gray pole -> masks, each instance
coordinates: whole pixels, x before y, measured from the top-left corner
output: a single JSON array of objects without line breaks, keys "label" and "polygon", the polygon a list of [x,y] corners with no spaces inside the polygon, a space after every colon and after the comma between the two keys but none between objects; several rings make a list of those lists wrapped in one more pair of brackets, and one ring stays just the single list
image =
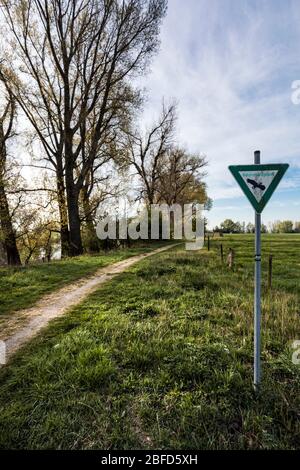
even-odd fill
[{"label": "gray pole", "polygon": [[[261,378],[260,361],[261,337],[260,339],[261,319],[261,214],[255,213],[255,283],[254,306],[254,389],[257,391],[259,387]],[[260,151],[256,151],[254,154],[254,163],[258,166],[261,162],[260,155]]]}]

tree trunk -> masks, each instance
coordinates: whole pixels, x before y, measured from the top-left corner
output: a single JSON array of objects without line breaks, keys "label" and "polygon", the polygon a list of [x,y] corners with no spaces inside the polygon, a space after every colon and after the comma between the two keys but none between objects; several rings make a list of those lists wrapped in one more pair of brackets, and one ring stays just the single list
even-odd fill
[{"label": "tree trunk", "polygon": [[3,234],[3,243],[7,258],[7,263],[10,265],[21,265],[20,255],[17,247],[15,233],[13,227],[6,193],[5,188],[4,178],[6,162],[6,148],[3,127],[3,125],[1,121],[0,130],[0,220],[1,230]]},{"label": "tree trunk", "polygon": [[67,202],[69,229],[69,256],[78,256],[82,254],[83,250],[81,234],[81,225],[79,213],[79,191],[76,186],[74,179],[74,171],[76,166],[73,151],[73,132],[71,129],[72,114],[70,104],[71,97],[69,85],[69,69],[68,60],[65,56],[66,51],[63,52],[64,74],[64,150],[65,172],[65,183]]},{"label": "tree trunk", "polygon": [[69,238],[68,217],[66,201],[65,188],[63,175],[62,162],[57,159],[56,177],[57,179],[57,194],[59,211],[60,221],[60,226],[61,248],[61,257],[63,258],[68,257],[70,253]]},{"label": "tree trunk", "polygon": [[100,248],[92,216],[92,212],[88,192],[84,185],[81,191],[82,206],[85,218],[86,226],[87,237],[86,246],[87,251],[91,253],[95,253],[99,252],[99,248]]},{"label": "tree trunk", "polygon": [[7,260],[8,265],[21,265],[20,255],[17,247],[15,233],[13,229],[12,223],[9,211],[9,207],[5,191],[3,182],[0,180],[0,217],[1,227],[3,235],[3,242],[4,248],[6,252]]},{"label": "tree trunk", "polygon": [[77,256],[83,254],[83,250],[80,227],[81,228],[79,212],[78,199],[79,197],[78,192],[75,186],[73,174],[73,168],[68,162],[66,165],[66,184],[67,202],[69,225],[69,256]]}]

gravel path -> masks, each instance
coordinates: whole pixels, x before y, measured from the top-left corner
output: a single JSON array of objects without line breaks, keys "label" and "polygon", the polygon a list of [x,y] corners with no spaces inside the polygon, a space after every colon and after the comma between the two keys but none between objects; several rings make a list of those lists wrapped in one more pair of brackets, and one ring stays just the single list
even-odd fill
[{"label": "gravel path", "polygon": [[141,260],[167,250],[176,245],[171,245],[152,251],[152,252],[131,257],[125,260],[100,269],[92,277],[84,278],[44,297],[32,307],[17,312],[13,315],[8,317],[6,322],[1,326],[0,339],[5,344],[6,356],[6,361],[24,344],[30,340],[53,319],[66,313],[67,310],[81,302],[91,293],[97,289],[102,284],[108,281],[118,274],[124,271]]}]

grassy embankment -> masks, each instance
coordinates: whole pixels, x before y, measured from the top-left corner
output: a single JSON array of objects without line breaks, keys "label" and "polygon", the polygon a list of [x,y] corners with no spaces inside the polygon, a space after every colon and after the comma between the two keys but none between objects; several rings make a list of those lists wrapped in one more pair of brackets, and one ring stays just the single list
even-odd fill
[{"label": "grassy embankment", "polygon": [[[212,242],[212,251],[186,252],[179,248],[145,260],[103,286],[69,314],[53,322],[50,327],[17,355],[9,366],[0,371],[0,448],[112,448],[123,449],[140,448],[213,449],[300,448],[300,367],[292,363],[291,341],[300,339],[300,236],[263,236],[263,276],[266,281],[267,253],[275,254],[273,291],[270,295],[264,285],[262,333],[263,387],[256,397],[252,387],[253,336],[253,236],[233,236]],[[221,265],[218,250],[221,241],[226,253],[230,246],[236,249],[236,265],[233,272]]]},{"label": "grassy embankment", "polygon": [[135,255],[153,250],[162,246],[162,243],[156,242],[151,244],[142,242],[135,246],[129,249],[112,250],[106,253],[103,252],[96,255],[84,255],[79,257],[66,259],[62,261],[53,261],[49,263],[37,263],[26,266],[18,267],[0,267],[0,314],[8,314],[14,311],[31,306],[45,294],[49,293],[65,285],[75,281],[83,277],[91,275],[101,268]]}]

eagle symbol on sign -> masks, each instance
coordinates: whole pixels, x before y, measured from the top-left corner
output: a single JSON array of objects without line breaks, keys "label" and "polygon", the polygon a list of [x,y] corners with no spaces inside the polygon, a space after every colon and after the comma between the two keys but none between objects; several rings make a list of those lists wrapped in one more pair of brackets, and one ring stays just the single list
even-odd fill
[{"label": "eagle symbol on sign", "polygon": [[260,189],[261,191],[265,191],[266,187],[261,183],[259,183],[254,180],[248,178],[247,181],[248,183],[252,185],[253,189]]}]

